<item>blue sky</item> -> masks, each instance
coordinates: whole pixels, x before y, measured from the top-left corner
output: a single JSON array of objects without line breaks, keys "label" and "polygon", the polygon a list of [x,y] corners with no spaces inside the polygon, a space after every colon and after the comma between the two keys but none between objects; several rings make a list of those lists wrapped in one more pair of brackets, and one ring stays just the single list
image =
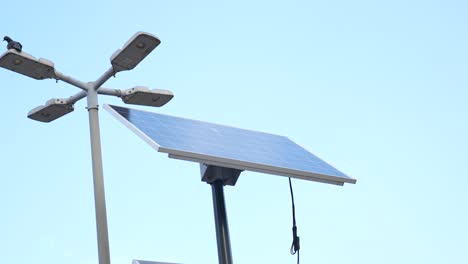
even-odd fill
[{"label": "blue sky", "polygon": [[[84,81],[95,81],[110,65],[108,58],[137,31],[146,31],[160,37],[162,44],[132,71],[121,73],[106,83],[106,87],[124,89],[139,85],[171,90],[176,97],[163,108],[134,107],[167,114],[285,135],[358,180],[357,184],[341,187],[298,180],[294,181],[298,228],[301,239],[301,263],[468,263],[468,228],[467,191],[468,125],[467,121],[468,23],[468,4],[464,1],[172,1],[49,1],[3,2],[1,33],[20,41],[27,53],[54,61],[57,70]],[[85,101],[76,102],[74,112],[48,124],[26,119],[27,112],[50,98],[65,98],[77,92],[75,87],[52,80],[37,81],[0,68],[0,77],[3,94],[0,108],[4,115],[1,133],[2,189],[0,193],[0,251],[3,262],[97,264],[97,255],[88,120]],[[101,108],[100,115],[111,256],[113,264],[128,264],[134,259],[187,263],[218,263],[210,186],[200,181],[198,164],[169,159],[149,146]],[[290,199],[287,178],[244,171],[235,187],[225,188],[234,263],[295,263],[295,256],[290,256],[291,230]],[[99,103],[124,104],[117,98],[102,96]]]}]

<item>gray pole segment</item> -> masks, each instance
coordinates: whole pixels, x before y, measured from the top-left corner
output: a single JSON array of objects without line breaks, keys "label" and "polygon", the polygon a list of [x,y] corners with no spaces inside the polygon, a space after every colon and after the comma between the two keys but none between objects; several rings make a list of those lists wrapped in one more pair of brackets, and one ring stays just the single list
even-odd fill
[{"label": "gray pole segment", "polygon": [[[61,80],[85,90],[69,98],[70,102],[76,102],[87,95],[87,107],[89,114],[90,136],[91,141],[92,163],[94,191],[95,207],[98,250],[99,264],[110,264],[110,255],[108,234],[107,217],[104,186],[101,148],[100,133],[98,111],[98,93],[97,91],[103,83],[107,81],[115,73],[112,67],[100,77],[93,83],[85,83],[71,77],[58,72],[55,73],[57,79]],[[104,89],[104,93],[111,93],[108,89]]]},{"label": "gray pole segment", "polygon": [[112,96],[121,97],[122,95],[122,91],[118,89],[112,89],[108,88],[100,87],[98,91],[98,94],[110,95]]},{"label": "gray pole segment", "polygon": [[115,75],[115,72],[113,68],[111,67],[97,80],[93,83],[92,84],[92,85],[95,90],[97,90],[110,78]]},{"label": "gray pole segment", "polygon": [[217,180],[211,183],[212,188],[212,192],[214,212],[216,230],[217,242],[219,264],[232,264],[232,257],[230,241],[228,226],[226,210],[224,197],[223,186],[223,180]]},{"label": "gray pole segment", "polygon": [[94,89],[88,89],[88,109],[89,115],[90,135],[91,141],[92,163],[94,189],[96,224],[97,234],[98,250],[99,264],[110,264],[110,255],[108,233],[106,208],[104,186],[102,160],[100,135],[97,96],[97,91]]},{"label": "gray pole segment", "polygon": [[67,97],[67,103],[72,104],[76,103],[78,101],[87,96],[87,92],[85,91],[80,91],[80,92],[74,95],[69,97],[68,99]]},{"label": "gray pole segment", "polygon": [[57,79],[65,82],[81,89],[85,91],[88,91],[90,86],[88,84],[74,78],[70,76],[64,75],[63,73],[56,71],[55,70],[55,75]]}]

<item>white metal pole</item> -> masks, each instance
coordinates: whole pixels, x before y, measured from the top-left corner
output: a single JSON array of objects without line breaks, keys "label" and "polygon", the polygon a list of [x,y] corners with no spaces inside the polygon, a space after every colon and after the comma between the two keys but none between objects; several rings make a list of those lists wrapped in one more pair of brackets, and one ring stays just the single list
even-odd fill
[{"label": "white metal pole", "polygon": [[99,264],[110,264],[110,255],[108,233],[104,186],[102,160],[99,122],[98,111],[98,106],[97,93],[96,89],[89,89],[87,97],[88,101],[89,122],[90,128],[91,147],[92,157],[92,165],[94,185],[95,212],[96,216],[97,239],[98,245],[98,250]]}]

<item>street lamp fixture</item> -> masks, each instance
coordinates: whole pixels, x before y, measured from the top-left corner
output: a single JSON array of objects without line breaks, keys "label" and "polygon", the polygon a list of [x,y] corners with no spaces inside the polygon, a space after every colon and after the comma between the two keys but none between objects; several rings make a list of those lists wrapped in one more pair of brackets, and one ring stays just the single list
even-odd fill
[{"label": "street lamp fixture", "polygon": [[12,49],[2,55],[0,59],[0,66],[7,69],[27,76],[35,79],[40,80],[50,78],[55,78],[55,74],[54,65],[51,61],[41,58],[37,59],[30,55],[24,52],[18,52]]},{"label": "street lamp fixture", "polygon": [[131,104],[148,106],[159,107],[163,106],[173,98],[172,92],[165,90],[157,89],[149,90],[148,88],[141,86],[136,87],[122,91],[122,100],[127,104]]},{"label": "street lamp fixture", "polygon": [[50,122],[63,116],[73,111],[74,109],[73,104],[68,103],[66,99],[50,99],[43,105],[37,107],[31,110],[28,114],[28,118],[38,121],[43,122]]},{"label": "street lamp fixture", "polygon": [[153,50],[160,44],[160,40],[155,36],[145,32],[137,32],[124,46],[123,48],[116,51],[111,57],[111,63],[115,72],[118,72],[132,69],[139,63]]},{"label": "street lamp fixture", "polygon": [[120,97],[125,103],[159,107],[164,105],[173,98],[173,94],[166,90],[150,90],[146,87],[138,86],[124,91],[101,87],[106,81],[118,72],[132,69],[160,44],[160,40],[151,34],[143,32],[137,32],[125,45],[111,56],[111,67],[94,82],[84,82],[55,70],[53,62],[42,58],[38,59],[24,52],[18,52],[14,50],[9,50],[0,57],[0,66],[11,71],[39,80],[50,78],[63,81],[83,90],[67,99],[49,99],[46,104],[35,108],[28,113],[28,117],[34,120],[42,122],[51,122],[73,111],[73,104],[79,100],[87,97],[87,109],[89,113],[92,165],[94,190],[96,221],[99,264],[110,264],[110,256],[108,236],[107,217],[105,201],[103,173],[98,111],[98,94],[110,95]]}]

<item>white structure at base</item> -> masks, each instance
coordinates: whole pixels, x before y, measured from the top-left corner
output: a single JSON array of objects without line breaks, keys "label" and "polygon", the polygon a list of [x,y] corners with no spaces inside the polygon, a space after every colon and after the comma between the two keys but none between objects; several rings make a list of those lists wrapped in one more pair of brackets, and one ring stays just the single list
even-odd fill
[{"label": "white structure at base", "polygon": [[174,263],[162,262],[146,261],[142,260],[134,260],[133,259],[132,264],[177,264],[179,263]]}]

